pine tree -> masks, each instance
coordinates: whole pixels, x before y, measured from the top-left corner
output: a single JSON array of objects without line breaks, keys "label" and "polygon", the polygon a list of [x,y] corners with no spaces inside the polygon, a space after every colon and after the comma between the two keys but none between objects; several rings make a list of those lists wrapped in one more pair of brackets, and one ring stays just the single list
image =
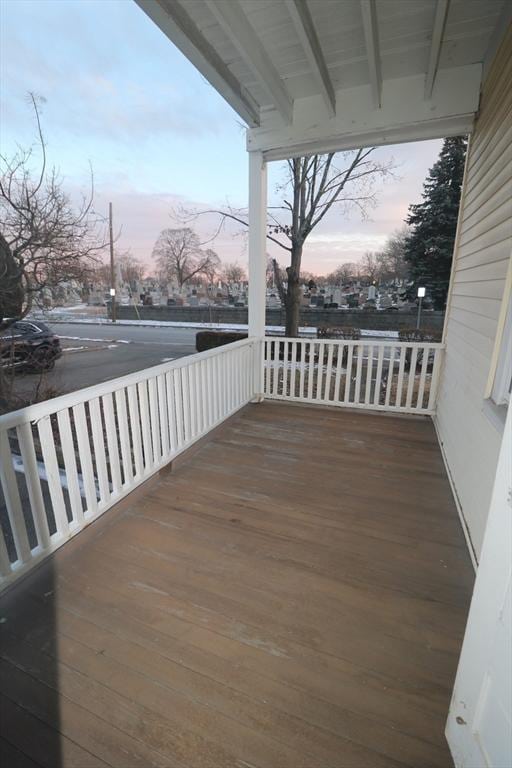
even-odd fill
[{"label": "pine tree", "polygon": [[467,142],[465,137],[445,138],[439,158],[431,169],[423,186],[423,202],[409,207],[407,222],[411,229],[405,245],[405,258],[410,266],[410,274],[416,289],[420,284],[426,287],[435,309],[444,309],[446,304],[456,230]]}]

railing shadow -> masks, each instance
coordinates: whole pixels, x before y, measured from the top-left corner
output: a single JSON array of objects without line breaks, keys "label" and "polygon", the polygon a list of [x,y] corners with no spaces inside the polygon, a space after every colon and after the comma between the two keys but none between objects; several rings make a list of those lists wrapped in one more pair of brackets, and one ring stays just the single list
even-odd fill
[{"label": "railing shadow", "polygon": [[11,768],[27,764],[30,760],[37,764],[59,768],[63,767],[62,750],[60,698],[58,630],[55,566],[51,558],[0,595],[0,765]]}]

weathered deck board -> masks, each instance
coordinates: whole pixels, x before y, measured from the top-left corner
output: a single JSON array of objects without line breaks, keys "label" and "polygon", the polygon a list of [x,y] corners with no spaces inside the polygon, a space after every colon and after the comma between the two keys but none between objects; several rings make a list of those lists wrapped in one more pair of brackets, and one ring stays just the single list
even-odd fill
[{"label": "weathered deck board", "polygon": [[0,666],[3,717],[0,721],[1,750],[9,765],[78,766],[152,766],[293,768],[447,766],[451,763],[443,731],[466,616],[473,575],[432,425],[427,420],[271,403],[248,407],[174,473],[166,475],[126,511],[113,511],[65,548],[37,573],[0,600],[2,639]]}]

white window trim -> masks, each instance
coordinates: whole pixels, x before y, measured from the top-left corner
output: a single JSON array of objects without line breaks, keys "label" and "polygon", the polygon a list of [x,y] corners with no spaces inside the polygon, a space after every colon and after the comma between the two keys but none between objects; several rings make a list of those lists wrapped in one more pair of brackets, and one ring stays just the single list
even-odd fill
[{"label": "white window trim", "polygon": [[491,397],[495,404],[499,406],[510,404],[512,381],[512,297],[509,296],[508,305],[505,322],[503,329],[499,355],[494,380]]},{"label": "white window trim", "polygon": [[512,253],[509,262],[500,312],[498,320],[496,337],[491,361],[491,365],[484,398],[491,400],[497,406],[506,406],[510,403],[512,382]]}]

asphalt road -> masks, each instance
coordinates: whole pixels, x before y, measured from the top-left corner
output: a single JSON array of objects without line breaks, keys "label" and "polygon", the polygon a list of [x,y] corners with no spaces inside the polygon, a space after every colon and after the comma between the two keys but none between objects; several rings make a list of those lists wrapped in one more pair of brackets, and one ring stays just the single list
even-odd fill
[{"label": "asphalt road", "polygon": [[[50,326],[61,339],[63,355],[56,363],[54,370],[44,375],[44,386],[53,389],[55,394],[62,394],[96,384],[171,360],[195,353],[196,329],[104,325],[65,323],[56,323]],[[22,374],[17,376],[16,387],[19,394],[27,393],[36,387],[40,377],[34,374]]]},{"label": "asphalt road", "polygon": [[[21,373],[15,378],[15,392],[22,400],[33,396],[36,386],[40,386],[40,398],[45,399],[103,382],[165,362],[195,353],[195,340],[197,329],[150,326],[120,325],[106,325],[90,323],[47,323],[61,339],[63,355],[56,363],[54,370],[45,374],[41,382],[41,375]],[[385,356],[390,354],[386,349]]]}]

